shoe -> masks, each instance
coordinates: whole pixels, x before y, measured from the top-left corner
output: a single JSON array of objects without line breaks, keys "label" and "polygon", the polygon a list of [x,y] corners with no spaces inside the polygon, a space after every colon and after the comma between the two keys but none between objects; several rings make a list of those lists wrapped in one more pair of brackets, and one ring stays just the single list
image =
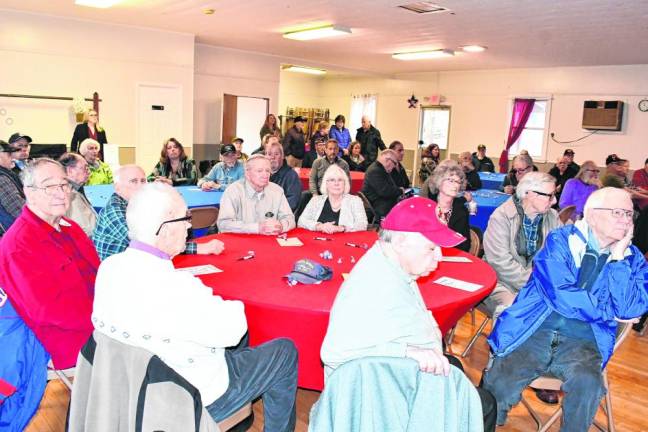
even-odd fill
[{"label": "shoe", "polygon": [[545,403],[553,405],[558,404],[559,400],[559,392],[554,390],[534,389],[538,399]]}]

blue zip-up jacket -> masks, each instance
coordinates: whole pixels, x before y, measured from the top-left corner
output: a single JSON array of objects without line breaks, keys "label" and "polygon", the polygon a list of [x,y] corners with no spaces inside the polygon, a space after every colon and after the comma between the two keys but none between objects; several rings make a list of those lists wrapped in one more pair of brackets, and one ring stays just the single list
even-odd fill
[{"label": "blue zip-up jacket", "polygon": [[626,249],[624,260],[606,263],[595,282],[589,290],[581,289],[577,284],[581,261],[586,249],[589,228],[583,219],[575,224],[556,229],[547,236],[545,247],[534,257],[534,269],[526,285],[519,293],[514,303],[502,313],[488,341],[497,357],[506,356],[517,348],[533,334],[550,314],[554,311],[568,318],[578,319],[590,323],[602,360],[603,369],[612,355],[615,342],[617,325],[615,318],[624,319],[636,318],[648,311],[648,262],[634,245]]},{"label": "blue zip-up jacket", "polygon": [[334,124],[330,129],[329,134],[329,138],[336,139],[339,145],[340,150],[340,154],[342,154],[342,150],[347,149],[352,141],[349,129],[343,127],[342,130],[338,129]]}]

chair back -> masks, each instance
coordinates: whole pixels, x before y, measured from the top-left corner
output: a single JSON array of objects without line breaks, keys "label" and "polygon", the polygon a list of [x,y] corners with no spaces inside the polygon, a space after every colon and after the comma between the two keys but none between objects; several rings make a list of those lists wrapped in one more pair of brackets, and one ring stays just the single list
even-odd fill
[{"label": "chair back", "polygon": [[374,209],[367,197],[360,191],[358,191],[357,194],[361,199],[363,203],[363,205],[367,214],[368,224],[372,225],[377,222],[376,221],[376,214]]},{"label": "chair back", "polygon": [[563,224],[565,224],[569,221],[570,221],[573,215],[576,210],[576,206],[574,205],[570,205],[568,206],[563,208],[559,211],[558,216],[560,220]]},{"label": "chair back", "polygon": [[191,217],[192,229],[200,229],[207,228],[215,224],[218,218],[219,212],[219,207],[198,207],[191,209]]},{"label": "chair back", "polygon": [[471,243],[469,253],[474,256],[480,257],[481,253],[481,249],[482,237],[478,228],[471,226],[470,229],[470,239]]}]

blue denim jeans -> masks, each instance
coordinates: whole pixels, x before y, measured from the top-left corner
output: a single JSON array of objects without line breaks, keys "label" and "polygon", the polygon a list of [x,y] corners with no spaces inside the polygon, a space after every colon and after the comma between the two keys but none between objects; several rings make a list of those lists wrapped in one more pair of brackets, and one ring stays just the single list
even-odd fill
[{"label": "blue denim jeans", "polygon": [[275,339],[253,348],[247,347],[246,336],[237,348],[226,350],[225,357],[229,372],[229,387],[223,395],[207,407],[207,411],[217,422],[226,418],[246,404],[261,396],[263,400],[264,414],[264,431],[273,432],[294,431],[296,420],[295,404],[297,385],[297,351],[292,341],[285,339]]},{"label": "blue denim jeans", "polygon": [[565,336],[558,331],[541,327],[519,347],[505,357],[497,357],[484,377],[484,388],[490,391],[497,400],[497,424],[503,425],[511,407],[520,401],[522,390],[537,377],[547,375],[556,377],[563,381],[562,389],[565,394],[563,401],[563,412],[561,432],[586,432],[591,424],[601,399],[605,392],[601,372],[602,359],[595,343],[591,341]]}]

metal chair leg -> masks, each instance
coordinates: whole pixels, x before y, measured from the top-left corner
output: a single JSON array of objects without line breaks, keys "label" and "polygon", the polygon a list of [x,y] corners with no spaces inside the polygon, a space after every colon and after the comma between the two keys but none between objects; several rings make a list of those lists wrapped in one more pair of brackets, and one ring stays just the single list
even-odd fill
[{"label": "metal chair leg", "polygon": [[464,358],[466,357],[476,342],[478,338],[483,332],[487,324],[491,321],[491,317],[486,317],[475,334],[472,338],[467,346],[463,352],[462,351],[461,357]]}]

